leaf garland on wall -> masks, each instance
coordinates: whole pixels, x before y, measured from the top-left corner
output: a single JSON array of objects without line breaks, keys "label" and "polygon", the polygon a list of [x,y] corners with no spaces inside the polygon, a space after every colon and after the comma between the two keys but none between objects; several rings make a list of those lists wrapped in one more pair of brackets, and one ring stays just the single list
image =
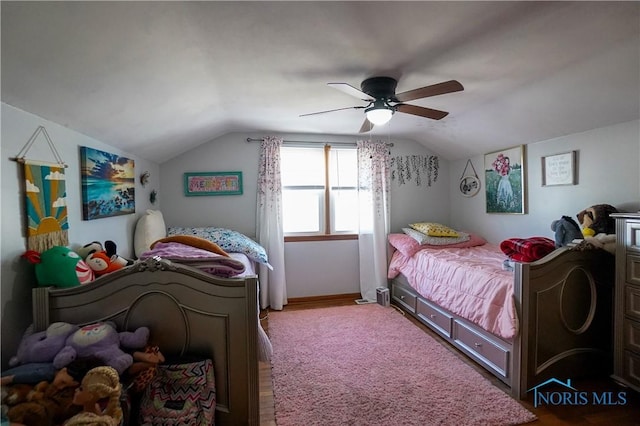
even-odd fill
[{"label": "leaf garland on wall", "polygon": [[425,180],[428,187],[429,187],[438,180],[439,160],[437,156],[429,155],[407,155],[391,157],[391,177],[395,182],[397,179],[399,185],[403,185],[411,182],[415,182],[416,186],[422,186]]}]

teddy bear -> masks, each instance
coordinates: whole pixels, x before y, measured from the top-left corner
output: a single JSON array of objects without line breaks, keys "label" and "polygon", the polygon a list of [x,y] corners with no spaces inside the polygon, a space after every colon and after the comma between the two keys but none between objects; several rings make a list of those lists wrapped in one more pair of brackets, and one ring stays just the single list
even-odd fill
[{"label": "teddy bear", "polygon": [[598,204],[587,208],[576,215],[582,228],[582,232],[585,237],[592,237],[600,233],[609,234],[615,234],[615,220],[610,215],[610,214],[619,212],[616,208],[607,204]]},{"label": "teddy bear", "polygon": [[82,257],[87,264],[93,271],[97,277],[119,270],[132,263],[132,262],[118,255],[116,243],[110,240],[106,240],[104,246],[97,241],[94,241],[77,250],[78,254]]},{"label": "teddy bear", "polygon": [[578,224],[569,216],[562,216],[561,219],[554,220],[551,225],[551,230],[554,231],[554,240],[556,248],[566,246],[574,240],[583,238],[583,234]]},{"label": "teddy bear", "polygon": [[35,272],[38,285],[42,287],[53,286],[64,288],[73,287],[91,282],[95,279],[94,273],[79,255],[67,247],[61,246],[54,246],[49,249],[41,253],[31,250],[26,252],[21,256],[27,259],[30,263],[35,264]]},{"label": "teddy bear", "polygon": [[121,348],[140,349],[146,345],[150,334],[148,327],[141,327],[132,332],[117,332],[115,325],[109,322],[100,322],[88,325],[77,330],[66,339],[65,345],[55,357],[53,361],[54,368],[63,368],[77,358],[95,357],[101,360],[107,365],[113,367],[120,375],[133,364],[133,359],[131,355],[124,352]]}]

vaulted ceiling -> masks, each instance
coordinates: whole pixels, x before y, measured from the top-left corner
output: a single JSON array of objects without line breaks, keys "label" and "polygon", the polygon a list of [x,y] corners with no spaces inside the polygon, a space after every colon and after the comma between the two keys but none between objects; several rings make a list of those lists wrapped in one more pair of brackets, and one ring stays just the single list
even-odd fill
[{"label": "vaulted ceiling", "polygon": [[377,140],[398,137],[415,140],[446,159],[455,160],[523,143],[529,143],[640,118],[640,2],[389,2],[1,2],[1,101],[80,132],[125,151],[159,163],[229,132],[336,134],[354,140],[365,117],[361,108],[305,117],[300,114],[367,104],[326,85],[330,82],[345,82],[359,89],[361,81],[374,75],[398,78],[398,92],[455,79],[464,85],[464,91],[417,100],[411,104],[447,111],[451,114],[439,121],[396,112],[388,125],[374,128],[370,135]]}]

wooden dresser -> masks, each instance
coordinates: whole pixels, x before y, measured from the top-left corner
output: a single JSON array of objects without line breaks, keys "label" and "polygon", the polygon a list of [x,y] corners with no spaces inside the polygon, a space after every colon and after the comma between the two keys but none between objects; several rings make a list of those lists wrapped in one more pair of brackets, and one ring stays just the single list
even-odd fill
[{"label": "wooden dresser", "polygon": [[615,295],[614,346],[614,370],[613,379],[640,392],[640,213],[618,213],[612,215],[616,220],[616,272]]}]

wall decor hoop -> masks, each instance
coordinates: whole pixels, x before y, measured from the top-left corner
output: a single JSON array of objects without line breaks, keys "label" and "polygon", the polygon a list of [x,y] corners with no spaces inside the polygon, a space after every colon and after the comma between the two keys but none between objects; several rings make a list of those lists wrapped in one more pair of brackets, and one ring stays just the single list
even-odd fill
[{"label": "wall decor hoop", "polygon": [[[479,178],[473,164],[470,159],[468,159],[460,179],[459,189],[463,196],[468,197],[473,197],[479,192],[481,185]],[[467,170],[470,165],[473,171],[473,175],[467,173]]]}]

